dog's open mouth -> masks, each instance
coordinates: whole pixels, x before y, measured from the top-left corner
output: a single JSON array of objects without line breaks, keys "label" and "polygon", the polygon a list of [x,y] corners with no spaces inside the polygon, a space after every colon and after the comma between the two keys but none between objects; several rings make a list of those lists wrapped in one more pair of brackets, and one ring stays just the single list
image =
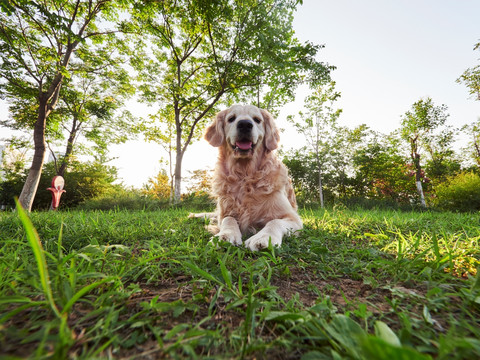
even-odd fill
[{"label": "dog's open mouth", "polygon": [[253,142],[247,139],[241,139],[236,141],[234,145],[232,145],[233,148],[236,154],[243,155],[247,155],[254,152],[253,151],[255,145]]}]

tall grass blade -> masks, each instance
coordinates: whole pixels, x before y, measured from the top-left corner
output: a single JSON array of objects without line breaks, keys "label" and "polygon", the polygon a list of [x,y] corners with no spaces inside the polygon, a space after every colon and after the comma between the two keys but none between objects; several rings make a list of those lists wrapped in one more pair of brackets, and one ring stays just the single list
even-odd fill
[{"label": "tall grass blade", "polygon": [[63,257],[62,245],[63,233],[63,221],[61,224],[59,233],[57,243],[58,259],[62,259]]},{"label": "tall grass blade", "polygon": [[4,314],[0,317],[0,324],[4,323],[11,318],[15,317],[17,314],[27,309],[36,307],[41,305],[45,305],[47,303],[44,301],[31,301],[31,302],[24,304],[9,312]]},{"label": "tall grass blade", "polygon": [[433,247],[434,253],[436,257],[436,260],[439,261],[441,260],[441,255],[439,247],[438,239],[436,234],[434,234],[433,238],[432,236]]},{"label": "tall grass blade", "polygon": [[116,277],[109,277],[93,283],[89,285],[84,287],[81,289],[76,293],[74,295],[68,302],[62,310],[62,314],[63,314],[67,313],[70,309],[79,299],[92,290],[100,285],[105,283],[116,279]]},{"label": "tall grass blade", "polygon": [[231,273],[226,267],[224,262],[219,257],[218,260],[223,278],[226,284],[229,289],[232,289],[233,286],[232,281],[232,277]]},{"label": "tall grass blade", "polygon": [[15,199],[17,209],[19,217],[25,229],[27,238],[34,254],[35,259],[37,263],[37,267],[43,291],[48,303],[57,317],[61,318],[61,315],[54,301],[50,282],[48,270],[43,247],[37,232],[27,214],[18,201],[18,199]]},{"label": "tall grass blade", "polygon": [[194,273],[207,280],[209,280],[220,285],[224,285],[221,281],[216,278],[209,273],[200,268],[196,265],[192,263],[188,262],[183,262],[182,264],[183,266],[188,268],[189,269]]}]

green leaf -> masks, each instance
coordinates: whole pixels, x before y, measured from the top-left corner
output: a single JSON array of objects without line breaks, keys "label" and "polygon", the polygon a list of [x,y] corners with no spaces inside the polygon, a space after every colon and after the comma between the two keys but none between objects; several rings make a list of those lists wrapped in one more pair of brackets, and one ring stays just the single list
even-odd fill
[{"label": "green leaf", "polygon": [[412,348],[402,347],[395,346],[379,338],[369,337],[362,345],[362,349],[365,355],[365,358],[369,360],[427,360],[432,359],[430,356],[422,354]]},{"label": "green leaf", "polygon": [[284,321],[288,320],[296,322],[305,320],[305,314],[288,312],[280,311],[271,311],[266,317],[265,319],[269,321]]},{"label": "green leaf", "polygon": [[381,321],[376,321],[374,326],[375,328],[375,333],[377,337],[378,337],[387,343],[393,346],[396,346],[401,347],[401,343],[399,339],[393,331],[388,326],[388,325]]}]

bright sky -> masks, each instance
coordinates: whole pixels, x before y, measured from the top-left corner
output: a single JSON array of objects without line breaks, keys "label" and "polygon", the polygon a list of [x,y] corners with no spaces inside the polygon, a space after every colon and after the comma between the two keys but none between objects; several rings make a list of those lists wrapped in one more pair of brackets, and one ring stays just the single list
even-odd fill
[{"label": "bright sky", "polygon": [[[431,97],[436,105],[447,104],[450,113],[449,124],[457,126],[473,122],[480,117],[480,102],[470,98],[465,86],[454,81],[468,68],[479,64],[480,51],[473,51],[473,45],[480,41],[480,1],[476,0],[328,0],[305,0],[295,15],[294,28],[299,39],[325,45],[317,58],[338,68],[331,74],[342,96],[337,104],[343,111],[339,122],[350,127],[365,123],[372,129],[387,133],[399,128],[401,115],[408,111],[413,103],[423,97]],[[111,155],[118,158],[111,163],[119,168],[119,174],[125,185],[140,187],[160,170],[159,159],[167,156],[160,146],[136,141],[111,147]],[[188,176],[188,170],[213,168],[216,158],[216,151],[202,140],[186,150],[184,161],[184,176]],[[287,128],[286,115],[299,113],[308,89],[299,89],[296,101],[283,107],[277,122],[280,127]],[[286,148],[298,146],[299,138],[288,128],[282,137],[282,142]],[[132,109],[134,113],[146,110]],[[6,129],[1,129],[1,138]]]}]

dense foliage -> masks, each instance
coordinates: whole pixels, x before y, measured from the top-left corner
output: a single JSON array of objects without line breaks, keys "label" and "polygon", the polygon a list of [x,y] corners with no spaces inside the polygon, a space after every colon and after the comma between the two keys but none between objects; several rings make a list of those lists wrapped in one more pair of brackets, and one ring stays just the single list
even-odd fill
[{"label": "dense foliage", "polygon": [[[97,197],[113,196],[118,193],[127,191],[120,185],[114,183],[118,181],[116,168],[102,164],[98,162],[89,162],[85,163],[72,161],[70,165],[70,170],[64,174],[66,192],[61,196],[61,208],[68,208],[75,207],[87,200]],[[52,179],[57,173],[55,169],[54,163],[47,163],[44,167],[39,185],[39,190],[32,207],[35,210],[48,210],[50,206],[52,198],[50,191],[46,191],[51,185]],[[14,208],[14,197],[18,195],[23,185],[26,174],[21,173],[16,176],[11,176],[6,180],[0,183],[0,204],[9,208]]]},{"label": "dense foliage", "polygon": [[440,184],[436,189],[436,196],[433,203],[439,208],[454,211],[480,211],[480,176],[478,173],[466,172],[451,177],[445,182]]},{"label": "dense foliage", "polygon": [[[1,1],[0,15],[0,96],[9,102],[12,121],[7,125],[15,128],[28,130],[32,134],[34,155],[18,201],[30,211],[40,181],[49,135],[58,132],[66,122],[73,118],[73,123],[70,134],[75,138],[78,122],[84,123],[87,117],[96,113],[95,118],[100,119],[97,115],[109,107],[118,92],[111,90],[113,83],[128,83],[129,78],[117,62],[117,49],[122,47],[122,41],[118,42],[115,35],[120,27],[118,16],[125,9],[128,2],[104,1],[70,1],[58,2],[22,1]],[[64,102],[67,115],[55,111],[61,97]],[[96,95],[102,90],[110,89],[111,93],[105,97]],[[96,78],[103,78],[92,90],[90,86]],[[122,93],[129,92],[128,87],[120,86]],[[95,100],[85,99],[92,93]],[[69,151],[65,152],[68,160]]]},{"label": "dense foliage", "polygon": [[[455,151],[455,141],[460,129],[455,129],[446,123],[447,109],[444,105],[436,106],[430,98],[418,100],[406,113],[399,129],[387,135],[376,132],[363,125],[352,129],[338,125],[337,118],[340,112],[332,107],[333,101],[339,96],[330,85],[317,87],[312,95],[305,100],[307,113],[300,112],[298,118],[291,116],[290,120],[305,138],[307,145],[300,149],[294,149],[280,154],[289,169],[297,195],[297,199],[301,205],[316,203],[332,205],[339,202],[346,204],[374,204],[398,207],[436,206],[461,211],[478,211],[474,177],[460,175],[470,171],[479,172],[478,159],[478,129],[480,121],[463,128],[464,133],[470,140],[465,157]],[[464,189],[456,191],[450,190],[461,185],[449,185],[457,175],[459,181],[473,181],[463,185]],[[445,197],[447,189],[449,189],[448,202]],[[458,203],[458,209],[453,207]]]}]

